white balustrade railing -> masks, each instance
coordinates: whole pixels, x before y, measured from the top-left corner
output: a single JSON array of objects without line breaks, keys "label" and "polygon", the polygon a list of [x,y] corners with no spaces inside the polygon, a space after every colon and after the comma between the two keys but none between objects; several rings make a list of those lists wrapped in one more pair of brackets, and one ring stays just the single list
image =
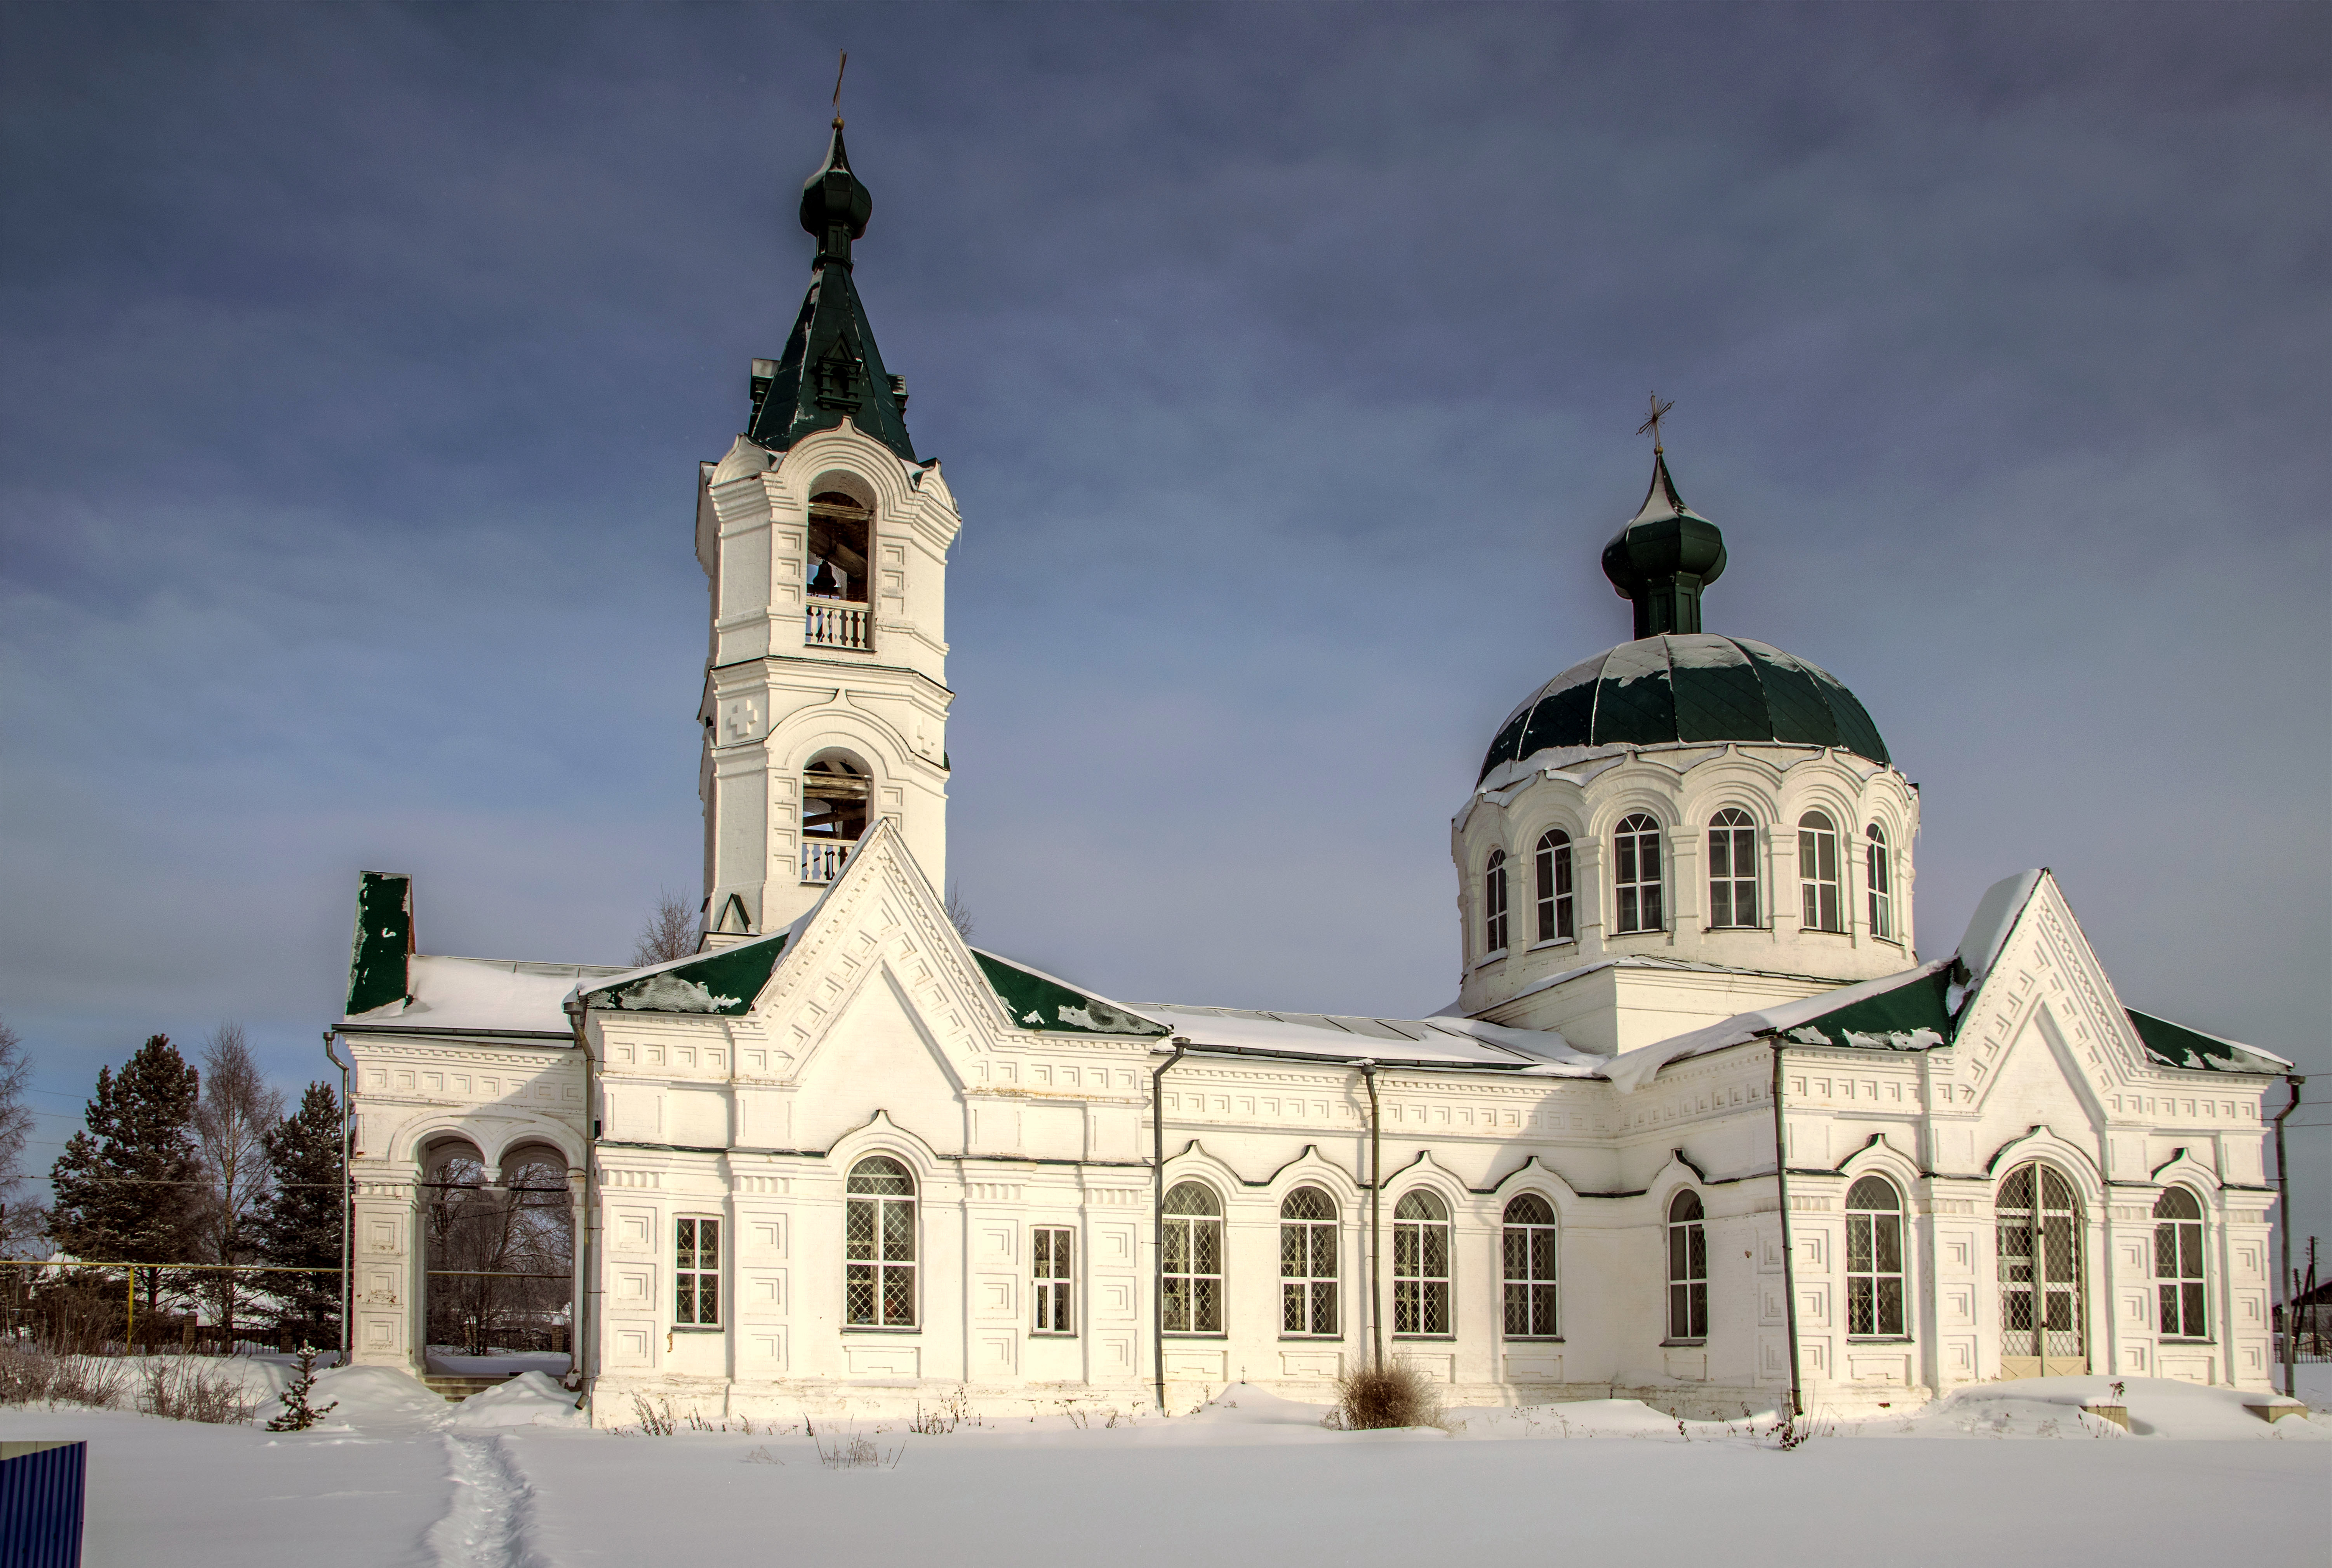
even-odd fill
[{"label": "white balustrade railing", "polygon": [[806,600],[805,637],[806,645],[865,651],[871,650],[871,615],[866,606],[853,601],[812,598]]},{"label": "white balustrade railing", "polygon": [[800,880],[805,884],[831,883],[840,873],[855,846],[855,841],[806,837],[801,841]]}]

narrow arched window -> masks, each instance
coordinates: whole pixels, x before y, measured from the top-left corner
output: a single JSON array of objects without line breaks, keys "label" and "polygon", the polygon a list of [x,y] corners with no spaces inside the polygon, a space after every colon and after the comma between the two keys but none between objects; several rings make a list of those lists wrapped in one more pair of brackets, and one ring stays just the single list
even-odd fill
[{"label": "narrow arched window", "polygon": [[1504,1326],[1508,1338],[1553,1338],[1559,1334],[1557,1309],[1558,1239],[1553,1208],[1544,1196],[1527,1192],[1509,1201],[1503,1215]]},{"label": "narrow arched window", "polygon": [[1450,1334],[1450,1226],[1448,1209],[1439,1198],[1429,1191],[1414,1190],[1401,1197],[1396,1208],[1394,1232],[1395,1334],[1411,1336],[1441,1336]]},{"label": "narrow arched window", "polygon": [[1872,936],[1893,940],[1891,867],[1889,848],[1882,827],[1873,822],[1866,829],[1866,868],[1868,922]]},{"label": "narrow arched window", "polygon": [[2173,1186],[2165,1190],[2154,1206],[2155,1267],[2160,1309],[2160,1333],[2166,1338],[2198,1340],[2208,1339],[2202,1208],[2193,1192],[2182,1186]]},{"label": "narrow arched window", "polygon": [[1620,933],[1658,931],[1663,925],[1660,833],[1657,821],[1646,814],[1633,814],[1621,820],[1614,835],[1617,930]]},{"label": "narrow arched window", "polygon": [[1802,895],[1802,924],[1807,929],[1831,932],[1842,931],[1840,890],[1838,834],[1830,818],[1820,812],[1810,812],[1802,817],[1799,826],[1799,865]]},{"label": "narrow arched window", "polygon": [[1701,1341],[1707,1336],[1707,1258],[1703,1205],[1696,1193],[1685,1190],[1673,1198],[1668,1211],[1668,1336],[1670,1341]]},{"label": "narrow arched window", "polygon": [[1536,941],[1572,940],[1575,934],[1572,848],[1569,835],[1560,830],[1552,830],[1540,837],[1535,850]]},{"label": "narrow arched window", "polygon": [[910,1171],[896,1159],[873,1155],[854,1164],[846,1181],[846,1323],[855,1327],[913,1327],[916,1323],[917,1224],[915,1182]]},{"label": "narrow arched window", "polygon": [[1182,1334],[1218,1334],[1223,1331],[1223,1236],[1220,1201],[1210,1189],[1199,1181],[1180,1182],[1165,1195],[1162,1235],[1163,1325],[1166,1332]]},{"label": "narrow arched window", "polygon": [[1506,858],[1502,849],[1492,851],[1486,864],[1484,879],[1485,955],[1501,953],[1507,946],[1508,901]]},{"label": "narrow arched window", "polygon": [[1329,1195],[1316,1187],[1305,1186],[1292,1190],[1282,1202],[1280,1237],[1283,1306],[1282,1333],[1295,1335],[1335,1335],[1338,1331],[1338,1235],[1336,1205]]},{"label": "narrow arched window", "polygon": [[1847,1201],[1848,1329],[1850,1335],[1872,1337],[1901,1337],[1907,1333],[1901,1200],[1892,1183],[1873,1175],[1858,1180],[1849,1190]]},{"label": "narrow arched window", "polygon": [[1730,808],[1718,812],[1711,821],[1708,837],[1710,923],[1711,927],[1756,927],[1759,923],[1758,874],[1754,820],[1744,810]]},{"label": "narrow arched window", "polygon": [[835,880],[868,826],[872,785],[867,765],[847,752],[831,750],[820,752],[806,766],[801,780],[800,882],[819,884]]},{"label": "narrow arched window", "polygon": [[846,492],[824,491],[812,495],[808,510],[807,539],[808,578],[804,587],[804,638],[806,646],[870,651],[872,628],[868,589],[873,513]]}]

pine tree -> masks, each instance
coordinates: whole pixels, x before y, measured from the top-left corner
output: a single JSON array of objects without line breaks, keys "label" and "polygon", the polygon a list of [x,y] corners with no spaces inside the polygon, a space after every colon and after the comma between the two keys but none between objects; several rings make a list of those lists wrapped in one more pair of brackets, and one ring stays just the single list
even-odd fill
[{"label": "pine tree", "polygon": [[[205,1198],[191,1127],[199,1085],[198,1075],[162,1034],[149,1037],[117,1076],[103,1066],[85,1114],[86,1130],[75,1133],[52,1170],[51,1238],[79,1257],[95,1261],[176,1262],[192,1260],[196,1251]],[[158,1270],[148,1270],[143,1280],[148,1312],[156,1310],[163,1286]]]},{"label": "pine tree", "polygon": [[309,1401],[315,1382],[314,1363],[318,1353],[314,1346],[303,1342],[297,1351],[297,1371],[282,1397],[282,1412],[266,1423],[266,1429],[272,1432],[301,1431],[311,1429],[320,1418],[337,1408],[337,1401],[330,1401],[319,1408],[311,1408]]},{"label": "pine tree", "polygon": [[[337,1269],[341,1266],[342,1166],[339,1145],[342,1114],[334,1089],[324,1082],[310,1084],[297,1111],[267,1132],[263,1145],[273,1185],[248,1229],[262,1261],[275,1267]],[[338,1343],[341,1288],[337,1274],[270,1275],[267,1291],[278,1300],[277,1326],[294,1330],[320,1343]]]}]

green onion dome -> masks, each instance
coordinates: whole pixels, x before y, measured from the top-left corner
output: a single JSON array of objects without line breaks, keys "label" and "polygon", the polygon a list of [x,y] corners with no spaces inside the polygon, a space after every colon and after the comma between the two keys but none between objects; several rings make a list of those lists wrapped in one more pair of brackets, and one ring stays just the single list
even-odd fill
[{"label": "green onion dome", "polygon": [[1763,643],[1703,633],[1675,633],[1649,636],[1616,646],[1563,671],[1523,703],[1501,726],[1486,756],[1477,782],[1497,768],[1551,749],[1684,743],[1763,742],[1840,748],[1882,764],[1891,764],[1888,750],[1864,707],[1847,687],[1822,669]]}]

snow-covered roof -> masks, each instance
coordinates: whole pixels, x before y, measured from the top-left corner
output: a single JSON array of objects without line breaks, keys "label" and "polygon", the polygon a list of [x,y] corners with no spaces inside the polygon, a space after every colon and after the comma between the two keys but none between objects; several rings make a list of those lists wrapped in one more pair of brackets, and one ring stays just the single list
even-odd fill
[{"label": "snow-covered roof", "polygon": [[1178,1004],[1138,1004],[1142,1016],[1157,1020],[1199,1050],[1268,1053],[1352,1064],[1367,1059],[1391,1065],[1524,1071],[1544,1076],[1590,1076],[1604,1058],[1571,1047],[1558,1032],[1512,1028],[1458,1017],[1410,1020],[1350,1015],[1323,1015]]},{"label": "snow-covered roof", "polygon": [[578,984],[625,971],[612,967],[492,960],[415,953],[406,959],[406,999],[345,1018],[342,1024],[411,1030],[552,1036],[571,1038],[571,1028],[561,1004]]},{"label": "snow-covered roof", "polygon": [[990,987],[1018,1027],[1031,1032],[1083,1036],[1158,1038],[1168,1032],[1167,1027],[1136,1011],[1044,971],[991,952],[970,950]]}]

